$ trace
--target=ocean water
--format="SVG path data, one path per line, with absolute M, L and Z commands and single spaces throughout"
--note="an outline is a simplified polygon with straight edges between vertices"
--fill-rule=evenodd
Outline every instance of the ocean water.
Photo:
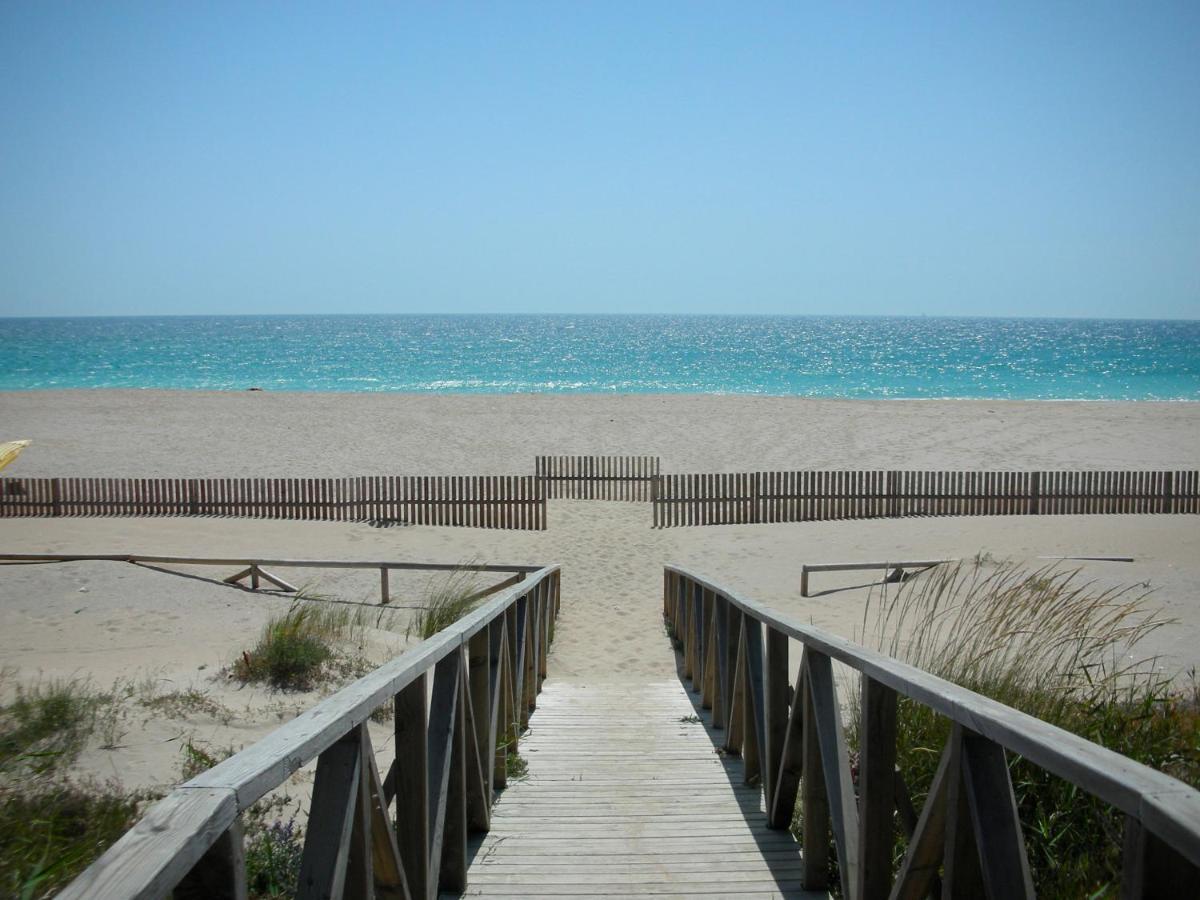
M 718 393 L 850 398 L 948 398 L 1200 400 L 1200 321 L 823 317 L 504 315 L 270 316 L 0 319 L 0 390 L 105 387 L 135 388 L 514 393 Z

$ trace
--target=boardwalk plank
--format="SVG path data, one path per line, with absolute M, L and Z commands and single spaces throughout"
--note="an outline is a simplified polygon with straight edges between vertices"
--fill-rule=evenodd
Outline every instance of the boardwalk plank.
M 519 748 L 528 765 L 528 776 L 510 783 L 493 809 L 490 833 L 476 839 L 466 896 L 694 896 L 700 894 L 731 896 L 802 896 L 803 861 L 795 840 L 787 831 L 767 829 L 760 788 L 743 786 L 740 764 L 730 764 L 718 754 L 706 726 L 695 719 L 694 701 L 677 681 L 640 685 L 586 685 L 548 681 Z

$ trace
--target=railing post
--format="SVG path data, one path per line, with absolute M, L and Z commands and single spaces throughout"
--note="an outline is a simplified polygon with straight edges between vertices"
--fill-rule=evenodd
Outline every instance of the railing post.
M 247 893 L 243 831 L 239 820 L 235 821 L 216 841 L 200 860 L 174 889 L 173 896 L 177 900 L 245 900 Z
M 310 808 L 309 825 L 306 833 L 296 896 L 303 900 L 341 895 L 348 873 L 351 854 L 350 850 L 361 780 L 360 730 L 353 727 L 348 733 L 319 755 Z
M 429 848 L 430 844 L 429 822 L 428 731 L 426 701 L 428 675 L 423 673 L 395 696 L 394 704 L 396 825 L 400 852 L 410 889 L 414 898 L 425 898 L 428 893 Z
M 808 682 L 812 704 L 812 719 L 825 786 L 828 819 L 832 825 L 838 858 L 843 897 L 854 898 L 858 885 L 859 846 L 859 828 L 858 813 L 850 770 L 849 761 L 829 655 L 810 651 L 806 653 Z M 809 779 L 808 758 L 805 762 L 805 782 Z
M 963 775 L 963 728 L 956 723 L 952 726 L 950 751 L 951 757 L 947 786 L 943 889 L 947 897 L 985 897 L 985 891 L 979 857 Z
M 427 897 L 435 896 L 439 888 L 456 891 L 455 883 L 461 880 L 461 872 L 456 870 L 460 858 L 465 855 L 465 849 L 460 852 L 457 846 L 465 844 L 465 792 L 462 788 L 463 763 L 461 718 L 462 712 L 462 654 L 460 649 L 443 658 L 435 665 L 432 695 L 430 702 L 427 746 L 428 784 L 428 817 L 429 841 Z
M 494 745 L 488 746 L 494 729 L 491 722 L 490 647 L 489 628 L 484 628 L 473 636 L 468 644 L 467 682 L 468 686 L 467 749 L 467 802 L 468 824 L 473 831 L 486 831 L 490 826 L 491 791 Z
M 381 604 L 386 605 L 390 603 L 389 576 L 389 571 L 387 567 L 383 565 L 380 569 Z
M 702 591 L 703 625 L 702 632 L 704 645 L 702 649 L 703 661 L 701 689 L 701 705 L 703 709 L 712 709 L 716 684 L 714 676 L 716 669 L 716 643 L 713 638 L 713 624 L 714 618 L 715 596 L 712 591 L 706 589 Z
M 800 680 L 805 686 L 801 703 L 802 725 L 802 776 L 801 780 L 802 844 L 805 864 L 802 887 L 807 890 L 823 890 L 828 888 L 830 871 L 828 850 L 830 838 L 829 803 L 826 791 L 824 770 L 808 673 L 811 650 L 806 649 L 804 656 L 804 674 Z
M 766 625 L 766 636 L 763 697 L 764 701 L 764 723 L 763 778 L 766 809 L 770 810 L 774 803 L 788 722 L 788 640 L 786 634 Z
M 715 645 L 714 688 L 712 708 L 712 725 L 715 730 L 725 728 L 728 719 L 729 687 L 731 665 L 729 659 L 729 601 L 723 596 L 717 593 L 714 598 L 713 639 Z
M 864 674 L 862 678 L 861 725 L 859 772 L 860 835 L 859 896 L 863 900 L 875 900 L 888 897 L 891 889 L 894 833 L 897 696 L 895 691 Z
M 691 594 L 689 615 L 692 644 L 692 692 L 701 692 L 704 667 L 703 589 L 699 583 L 693 583 Z
M 1122 877 L 1121 894 L 1122 900 L 1152 900 L 1200 896 L 1200 870 L 1145 827 L 1136 817 L 1126 815 L 1122 862 Z

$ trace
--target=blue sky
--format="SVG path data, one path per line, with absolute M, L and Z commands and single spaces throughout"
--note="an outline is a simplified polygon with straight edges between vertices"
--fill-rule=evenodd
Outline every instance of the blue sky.
M 955 3 L 883 7 L 708 3 L 491 3 L 487 4 L 65 3 L 29 0 L 0 4 L 0 315 L 384 312 L 682 312 L 1121 316 L 1200 318 L 1200 3 Z

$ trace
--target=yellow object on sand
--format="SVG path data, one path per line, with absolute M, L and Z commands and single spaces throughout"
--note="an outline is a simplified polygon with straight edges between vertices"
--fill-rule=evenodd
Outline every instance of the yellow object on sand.
M 30 441 L 26 440 L 19 440 L 8 442 L 0 443 L 0 470 L 4 469 L 8 464 L 15 460 L 19 454 L 25 447 L 29 445 Z

